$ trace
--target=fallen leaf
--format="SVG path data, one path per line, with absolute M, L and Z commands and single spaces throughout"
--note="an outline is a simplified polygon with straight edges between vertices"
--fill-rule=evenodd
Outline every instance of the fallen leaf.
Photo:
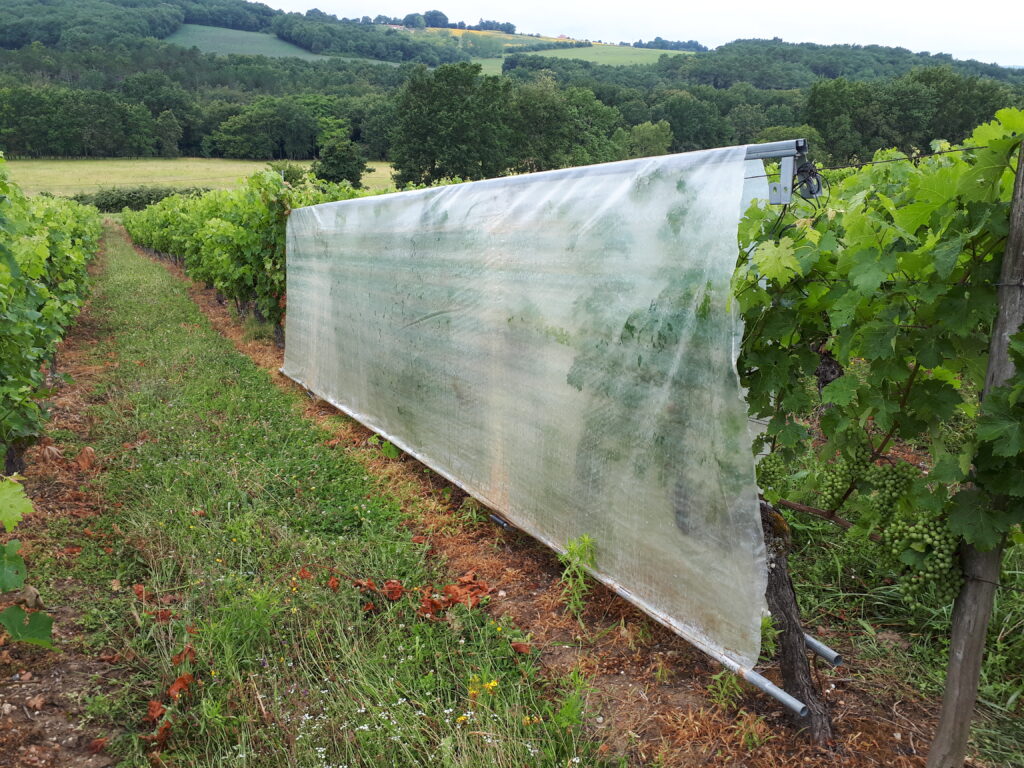
M 96 456 L 95 451 L 92 447 L 86 446 L 81 451 L 76 458 L 75 462 L 80 470 L 84 472 L 93 469 L 96 464 Z
M 26 700 L 25 705 L 28 708 L 37 711 L 42 710 L 46 702 L 45 694 L 39 694 Z
M 172 699 L 176 700 L 184 693 L 186 693 L 194 680 L 194 676 L 190 673 L 185 673 L 175 680 L 168 690 L 168 694 Z
M 435 618 L 437 614 L 443 612 L 450 604 L 447 599 L 436 599 L 428 594 L 424 594 L 417 612 L 422 616 L 429 618 Z
M 200 509 L 193 511 L 193 515 L 197 517 L 204 517 L 208 514 L 204 511 L 205 510 Z
M 165 745 L 171 733 L 172 725 L 169 721 L 164 720 L 152 735 L 144 736 L 139 737 L 143 740 L 151 742 L 161 747 Z M 150 759 L 153 760 L 153 755 L 149 755 Z
M 155 723 L 165 714 L 166 709 L 160 701 L 155 700 L 151 700 L 147 707 L 147 713 L 144 719 L 144 721 Z
M 333 591 L 337 592 L 340 586 L 340 582 L 338 578 L 333 576 L 327 581 L 327 586 Z
M 75 545 L 64 547 L 61 552 L 63 555 L 70 556 L 75 556 L 81 553 L 83 547 Z
M 179 603 L 183 601 L 183 596 L 179 594 L 168 594 L 160 597 L 158 600 L 159 603 L 165 605 L 175 604 Z
M 115 663 L 121 660 L 121 654 L 117 652 L 110 651 L 102 653 L 98 656 L 98 660 L 108 663 Z
M 352 583 L 362 591 L 376 592 L 379 591 L 377 586 L 373 580 L 367 579 L 355 579 Z
M 110 584 L 112 591 L 116 592 L 121 590 L 122 586 L 121 583 L 118 579 L 113 579 Z
M 363 610 L 366 612 L 372 612 L 377 608 L 373 602 L 368 602 L 363 605 Z
M 109 738 L 107 737 L 93 739 L 87 746 L 87 750 L 93 754 L 97 754 L 104 750 L 105 747 L 109 740 Z
M 194 662 L 196 659 L 196 653 L 193 647 L 188 643 L 180 653 L 173 656 L 171 661 L 175 665 L 179 665 L 185 661 Z
M 427 537 L 423 535 L 416 535 L 411 538 L 411 543 L 421 544 L 427 542 Z
M 25 682 L 30 681 L 33 677 L 31 672 L 22 670 L 19 674 L 20 681 Z
M 523 654 L 528 653 L 530 649 L 530 645 L 528 643 L 520 642 L 511 642 L 510 644 L 512 648 L 515 652 Z
M 148 597 L 146 593 L 144 585 L 140 584 L 135 584 L 132 586 L 132 590 L 138 599 L 143 602 L 146 602 Z
M 63 458 L 61 450 L 56 445 L 44 445 L 40 452 L 40 458 L 43 463 L 53 463 L 58 461 Z
M 392 579 L 384 581 L 383 589 L 383 593 L 388 600 L 395 601 L 399 600 L 403 595 L 405 590 L 400 581 Z
M 344 442 L 341 438 L 334 438 L 333 439 L 327 440 L 324 444 L 328 447 L 335 447 L 340 444 Z
M 302 567 L 297 575 L 301 579 L 306 580 L 310 580 L 314 578 L 313 574 L 305 567 Z
M 146 613 L 154 618 L 159 623 L 168 623 L 175 615 L 168 609 L 160 609 L 155 611 L 147 611 Z

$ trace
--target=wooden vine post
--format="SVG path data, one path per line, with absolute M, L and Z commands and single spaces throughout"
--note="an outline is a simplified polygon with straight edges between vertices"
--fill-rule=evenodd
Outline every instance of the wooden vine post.
M 768 575 L 766 599 L 778 636 L 779 657 L 784 690 L 804 703 L 808 709 L 807 717 L 794 721 L 796 726 L 804 729 L 809 739 L 816 744 L 826 744 L 833 739 L 832 723 L 825 704 L 812 680 L 798 604 L 788 567 L 788 555 L 790 537 L 787 524 L 780 514 L 767 502 L 761 501 L 760 508 L 765 540 Z
M 987 552 L 967 543 L 962 544 L 961 557 L 965 580 L 953 608 L 950 653 L 940 721 L 928 757 L 927 768 L 963 768 L 971 722 L 976 701 L 986 637 L 1001 569 L 1003 546 L 1003 542 Z M 991 340 L 990 353 L 982 399 L 993 389 L 1002 385 L 1015 373 L 1009 354 L 1009 338 L 1024 325 L 1024 172 L 1020 161 L 1024 156 L 1023 149 L 1018 151 L 1018 164 L 1011 206 L 1008 237 L 1004 253 L 998 289 L 998 309 Z

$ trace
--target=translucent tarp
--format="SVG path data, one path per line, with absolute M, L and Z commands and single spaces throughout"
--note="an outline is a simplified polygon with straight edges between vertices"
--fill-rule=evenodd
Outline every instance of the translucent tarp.
M 729 284 L 736 258 L 738 219 L 753 191 L 744 188 L 745 149 L 738 147 L 533 174 L 324 204 L 292 211 L 288 224 L 285 374 L 367 425 L 492 507 L 514 524 L 561 552 L 570 539 L 589 534 L 596 546 L 596 577 L 698 646 L 749 667 L 758 656 L 766 574 L 746 410 L 735 369 L 736 323 L 730 310 Z

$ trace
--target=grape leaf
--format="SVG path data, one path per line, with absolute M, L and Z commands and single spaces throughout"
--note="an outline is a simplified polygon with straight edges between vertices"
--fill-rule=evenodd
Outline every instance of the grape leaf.
M 1018 516 L 1011 511 L 992 508 L 989 504 L 991 496 L 978 489 L 971 488 L 959 491 L 953 498 L 948 523 L 950 530 L 983 551 L 991 550 L 998 545 L 1002 537 L 1010 528 Z
M 783 287 L 800 274 L 800 265 L 795 255 L 794 242 L 790 237 L 783 237 L 778 243 L 770 242 L 760 243 L 753 253 L 753 259 L 762 275 L 770 280 L 776 281 Z
M 6 630 L 12 640 L 23 642 L 47 648 L 52 648 L 52 630 L 53 618 L 42 612 L 27 613 L 19 606 L 11 606 L 0 614 L 0 623 Z
M 982 411 L 977 423 L 977 435 L 980 440 L 991 442 L 993 452 L 996 456 L 1009 457 L 1024 453 L 1024 425 L 1016 409 L 1009 404 L 1006 389 L 997 389 L 987 395 L 982 407 Z
M 21 484 L 12 478 L 2 478 L 0 482 L 0 521 L 9 534 L 22 518 L 33 511 L 33 507 Z
M 822 391 L 822 401 L 826 403 L 832 403 L 845 406 L 850 404 L 855 398 L 859 383 L 856 376 L 848 375 L 844 375 L 828 384 Z
M 0 592 L 6 592 L 22 588 L 26 572 L 26 568 L 23 558 L 17 553 L 21 543 L 17 540 L 13 540 L 0 547 Z

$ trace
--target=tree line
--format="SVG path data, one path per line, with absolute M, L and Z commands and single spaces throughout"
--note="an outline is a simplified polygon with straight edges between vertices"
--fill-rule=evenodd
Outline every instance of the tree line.
M 427 72 L 407 63 L 396 65 L 336 58 L 313 62 L 255 56 L 216 56 L 130 34 L 102 44 L 48 45 L 38 42 L 0 51 L 0 146 L 12 156 L 205 156 L 312 159 L 342 130 L 365 160 L 395 160 L 402 180 L 434 178 L 439 167 L 472 179 L 485 168 L 509 172 L 615 159 L 643 150 L 650 154 L 803 136 L 810 140 L 817 160 L 840 163 L 869 157 L 877 148 L 926 149 L 933 138 L 956 140 L 999 108 L 1023 103 L 1022 74 L 1009 69 L 880 47 L 790 45 L 779 41 L 738 41 L 710 52 L 666 57 L 651 65 L 619 67 L 532 55 L 508 55 L 501 84 L 465 70 Z M 423 156 L 423 149 L 408 145 L 416 131 L 400 130 L 417 88 L 425 88 L 437 103 L 457 103 L 471 92 L 491 105 L 468 127 L 455 125 L 474 110 L 437 111 L 433 124 L 437 135 L 426 141 L 439 155 L 418 167 L 410 158 Z M 285 14 L 243 2 L 255 15 L 231 23 L 307 29 L 361 27 L 402 42 L 413 36 L 376 25 L 314 21 L 327 13 Z M 186 15 L 222 10 L 226 24 L 233 0 L 212 3 L 136 4 L 139 12 L 169 7 Z M 465 143 L 476 132 L 495 152 L 471 167 L 446 159 L 481 152 Z M 84 0 L 83 7 L 114 6 L 113 0 Z

